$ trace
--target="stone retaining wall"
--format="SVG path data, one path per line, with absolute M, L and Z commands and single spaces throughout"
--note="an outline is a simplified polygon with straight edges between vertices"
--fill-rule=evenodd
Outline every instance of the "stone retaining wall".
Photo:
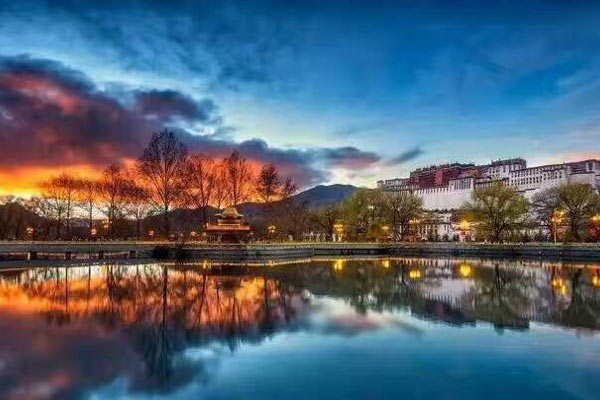
M 185 244 L 146 242 L 5 242 L 0 244 L 0 255 L 6 259 L 10 256 L 17 255 L 31 260 L 44 258 L 44 255 L 57 255 L 66 259 L 75 258 L 79 255 L 87 255 L 91 258 L 108 258 L 111 254 L 122 255 L 126 258 L 172 258 L 217 260 L 226 262 L 233 261 L 280 260 L 303 259 L 319 256 L 343 257 L 348 256 L 445 256 L 510 257 L 600 260 L 600 244 L 571 244 L 567 245 L 539 243 L 515 244 L 451 243 L 391 243 L 387 244 L 369 243 L 321 243 L 279 244 L 213 244 L 189 243 Z

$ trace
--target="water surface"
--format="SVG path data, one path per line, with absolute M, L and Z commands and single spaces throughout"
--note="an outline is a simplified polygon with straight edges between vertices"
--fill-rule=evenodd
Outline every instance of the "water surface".
M 0 399 L 126 398 L 291 399 L 414 398 L 506 398 L 510 397 L 595 399 L 600 391 L 600 266 L 541 262 L 409 258 L 376 260 L 327 260 L 258 266 L 222 266 L 215 263 L 178 264 L 168 263 L 67 265 L 57 264 L 31 269 L 5 269 L 0 272 Z

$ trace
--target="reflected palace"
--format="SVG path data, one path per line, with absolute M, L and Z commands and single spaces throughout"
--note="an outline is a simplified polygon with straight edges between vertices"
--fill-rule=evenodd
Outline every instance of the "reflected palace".
M 600 388 L 595 377 L 600 371 L 600 265 L 494 260 L 397 258 L 369 260 L 339 259 L 247 266 L 220 265 L 208 262 L 189 264 L 168 263 L 60 265 L 28 269 L 4 269 L 0 276 L 0 398 L 14 399 L 158 397 L 188 398 L 200 395 L 211 398 L 357 398 L 397 396 L 418 396 L 479 398 L 494 387 L 493 399 L 517 393 L 535 398 L 593 398 Z

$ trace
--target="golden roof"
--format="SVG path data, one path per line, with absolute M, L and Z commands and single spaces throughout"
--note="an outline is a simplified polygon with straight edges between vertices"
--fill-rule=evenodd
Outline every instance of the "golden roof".
M 223 211 L 222 213 L 216 215 L 219 217 L 225 219 L 238 219 L 243 217 L 243 215 L 238 213 L 238 212 L 235 207 L 226 207 Z

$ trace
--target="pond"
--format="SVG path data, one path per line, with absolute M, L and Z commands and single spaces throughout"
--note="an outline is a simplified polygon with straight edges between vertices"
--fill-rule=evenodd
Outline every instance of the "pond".
M 285 399 L 458 398 L 462 399 L 551 398 L 596 399 L 600 390 L 600 265 L 536 261 L 401 258 L 393 259 L 329 259 L 247 266 L 222 265 L 212 262 L 67 265 L 58 263 L 30 269 L 4 264 L 0 276 L 0 399 L 104 399 L 127 398 Z

